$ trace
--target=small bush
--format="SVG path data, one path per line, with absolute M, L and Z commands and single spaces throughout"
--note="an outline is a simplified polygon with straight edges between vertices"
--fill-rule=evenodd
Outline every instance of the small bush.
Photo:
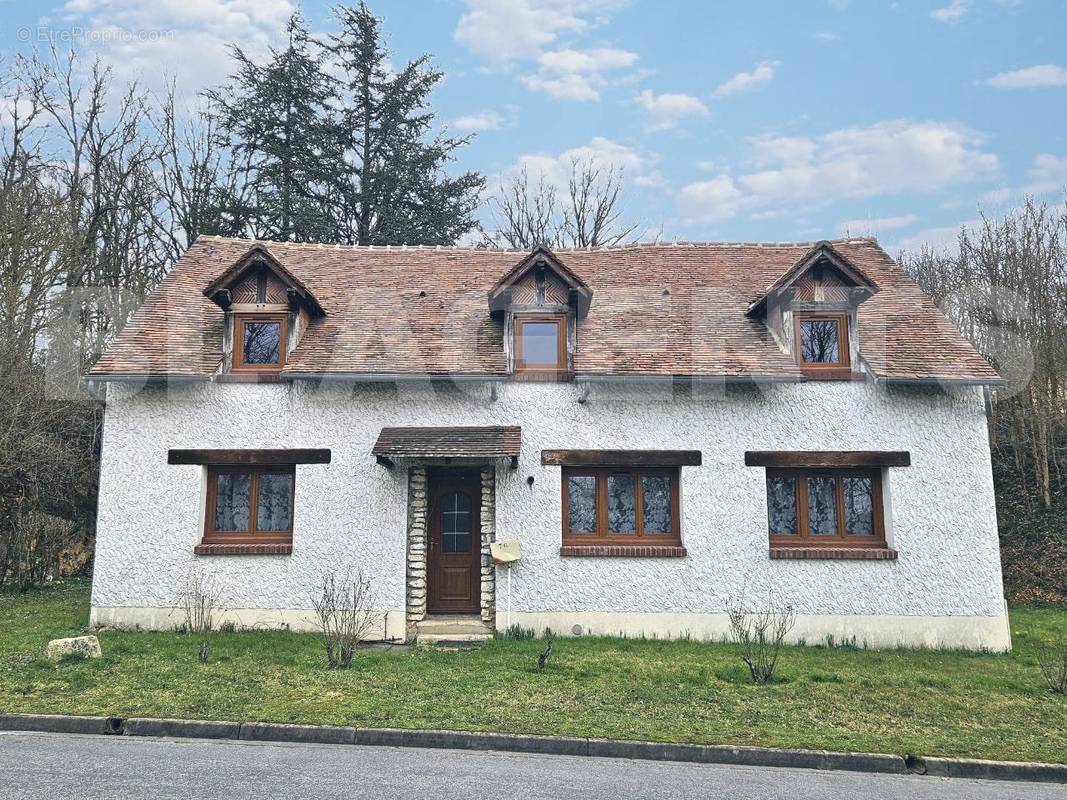
M 1067 636 L 1057 643 L 1050 643 L 1042 644 L 1037 647 L 1037 656 L 1040 669 L 1050 691 L 1059 695 L 1067 694 Z
M 195 571 L 190 571 L 186 578 L 185 584 L 180 594 L 180 602 L 185 614 L 185 630 L 197 637 L 197 657 L 200 662 L 206 662 L 210 655 L 211 636 L 214 630 L 214 619 L 219 603 L 219 593 L 212 579 Z
M 741 659 L 747 665 L 752 682 L 760 685 L 772 682 L 784 640 L 796 623 L 796 613 L 791 605 L 781 609 L 770 599 L 767 609 L 759 612 L 751 612 L 744 609 L 743 600 L 736 604 L 732 601 L 727 602 L 727 611 L 734 641 L 742 647 Z
M 363 577 L 362 572 L 348 570 L 338 575 L 338 571 L 330 569 L 323 577 L 321 593 L 315 603 L 315 607 L 324 641 L 328 665 L 332 668 L 350 668 L 357 646 L 372 629 L 374 624 L 373 613 L 374 598 L 370 579 Z
M 531 628 L 527 628 L 522 626 L 517 623 L 513 623 L 503 633 L 502 638 L 519 641 L 532 640 L 535 636 L 535 631 Z

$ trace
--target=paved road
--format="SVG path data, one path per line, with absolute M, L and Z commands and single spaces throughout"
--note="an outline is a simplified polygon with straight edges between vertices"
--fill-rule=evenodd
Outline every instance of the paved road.
M 138 798 L 286 800 L 368 798 L 498 799 L 555 798 L 586 800 L 637 798 L 729 798 L 733 800 L 846 800 L 915 799 L 954 800 L 1065 798 L 1064 786 L 831 772 L 442 750 L 155 739 L 52 734 L 0 733 L 0 800 L 66 800 L 130 800 Z

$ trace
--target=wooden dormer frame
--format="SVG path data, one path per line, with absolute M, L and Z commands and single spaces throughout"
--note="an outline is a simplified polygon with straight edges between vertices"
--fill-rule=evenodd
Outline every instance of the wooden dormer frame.
M 577 319 L 581 319 L 586 316 L 592 301 L 593 292 L 582 279 L 567 267 L 557 256 L 544 246 L 539 246 L 506 273 L 490 291 L 488 297 L 489 307 L 492 314 L 504 313 L 512 306 L 511 290 L 513 286 L 523 279 L 529 272 L 534 271 L 541 283 L 549 271 L 568 288 L 568 304 Z
M 746 316 L 761 319 L 784 352 L 791 353 L 801 374 L 809 379 L 838 380 L 852 379 L 860 374 L 857 332 L 858 307 L 878 291 L 878 286 L 856 265 L 829 242 L 816 243 L 746 309 Z M 801 323 L 814 319 L 832 320 L 837 324 L 839 360 L 832 364 L 816 364 L 805 362 L 802 355 Z M 801 279 L 809 276 L 812 290 L 809 297 L 800 297 Z M 825 283 L 827 274 L 833 274 L 840 278 L 828 290 Z
M 766 312 L 768 304 L 791 305 L 795 294 L 795 285 L 801 277 L 814 270 L 818 277 L 822 264 L 828 264 L 852 284 L 848 305 L 854 308 L 877 292 L 879 288 L 862 270 L 827 241 L 821 241 L 815 245 L 791 267 L 769 286 L 766 291 L 750 304 L 746 311 L 746 316 L 753 317 L 763 316 Z
M 256 242 L 243 255 L 205 288 L 202 293 L 225 311 L 229 311 L 232 304 L 231 291 L 245 276 L 251 270 L 263 270 L 272 274 L 286 286 L 290 311 L 296 311 L 303 306 L 311 317 L 324 317 L 327 313 L 308 288 L 276 259 L 266 246 Z

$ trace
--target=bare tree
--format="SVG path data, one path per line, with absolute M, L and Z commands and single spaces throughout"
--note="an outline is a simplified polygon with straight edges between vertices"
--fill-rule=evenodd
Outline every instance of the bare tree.
M 0 550 L 0 583 L 10 576 L 25 587 L 25 576 L 52 575 L 57 555 L 51 536 L 34 533 L 57 527 L 37 523 L 53 518 L 66 520 L 82 546 L 89 544 L 95 511 L 96 459 L 99 450 L 100 406 L 81 384 L 81 375 L 170 264 L 154 230 L 161 209 L 152 168 L 156 149 L 148 134 L 149 108 L 136 87 L 114 92 L 108 71 L 96 63 L 87 69 L 74 58 L 52 51 L 48 56 L 16 59 L 0 79 L 0 280 L 0 323 L 6 332 L 0 344 Z
M 176 90 L 173 83 L 161 99 L 158 117 L 152 121 L 159 144 L 155 174 L 164 212 L 153 218 L 169 260 L 176 261 L 199 235 L 241 235 L 249 226 L 252 203 L 247 177 L 250 170 L 249 157 L 222 146 L 216 118 L 207 113 L 195 113 L 178 105 Z
M 1045 518 L 1063 489 L 1062 463 L 1067 447 L 1067 203 L 1056 208 L 1030 200 L 999 218 L 983 217 L 977 226 L 960 230 L 957 253 L 939 252 L 926 248 L 915 254 L 901 254 L 902 264 L 1009 384 L 991 393 L 989 428 L 998 500 L 1005 582 L 1012 599 L 1056 601 L 1067 600 L 1067 539 L 1060 526 Z
M 501 182 L 496 195 L 488 201 L 495 229 L 484 235 L 487 245 L 505 244 L 514 249 L 528 250 L 540 245 L 557 248 L 570 247 L 591 247 L 615 245 L 638 237 L 639 225 L 622 223 L 623 211 L 620 201 L 623 182 L 622 171 L 613 166 L 604 168 L 593 159 L 574 159 L 570 163 L 570 174 L 562 198 L 554 184 L 542 175 L 533 183 L 525 167 L 514 176 Z
M 350 668 L 357 647 L 373 629 L 375 623 L 374 612 L 374 596 L 370 579 L 364 577 L 361 571 L 331 569 L 324 573 L 321 591 L 315 602 L 315 608 L 324 642 L 329 666 L 333 668 Z

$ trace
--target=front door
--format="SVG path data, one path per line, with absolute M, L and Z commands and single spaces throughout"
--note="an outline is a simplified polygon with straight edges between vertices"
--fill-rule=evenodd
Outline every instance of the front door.
M 427 609 L 429 613 L 477 613 L 480 608 L 481 543 L 480 526 L 480 481 L 478 473 L 459 471 L 431 472 L 429 483 L 429 552 Z

